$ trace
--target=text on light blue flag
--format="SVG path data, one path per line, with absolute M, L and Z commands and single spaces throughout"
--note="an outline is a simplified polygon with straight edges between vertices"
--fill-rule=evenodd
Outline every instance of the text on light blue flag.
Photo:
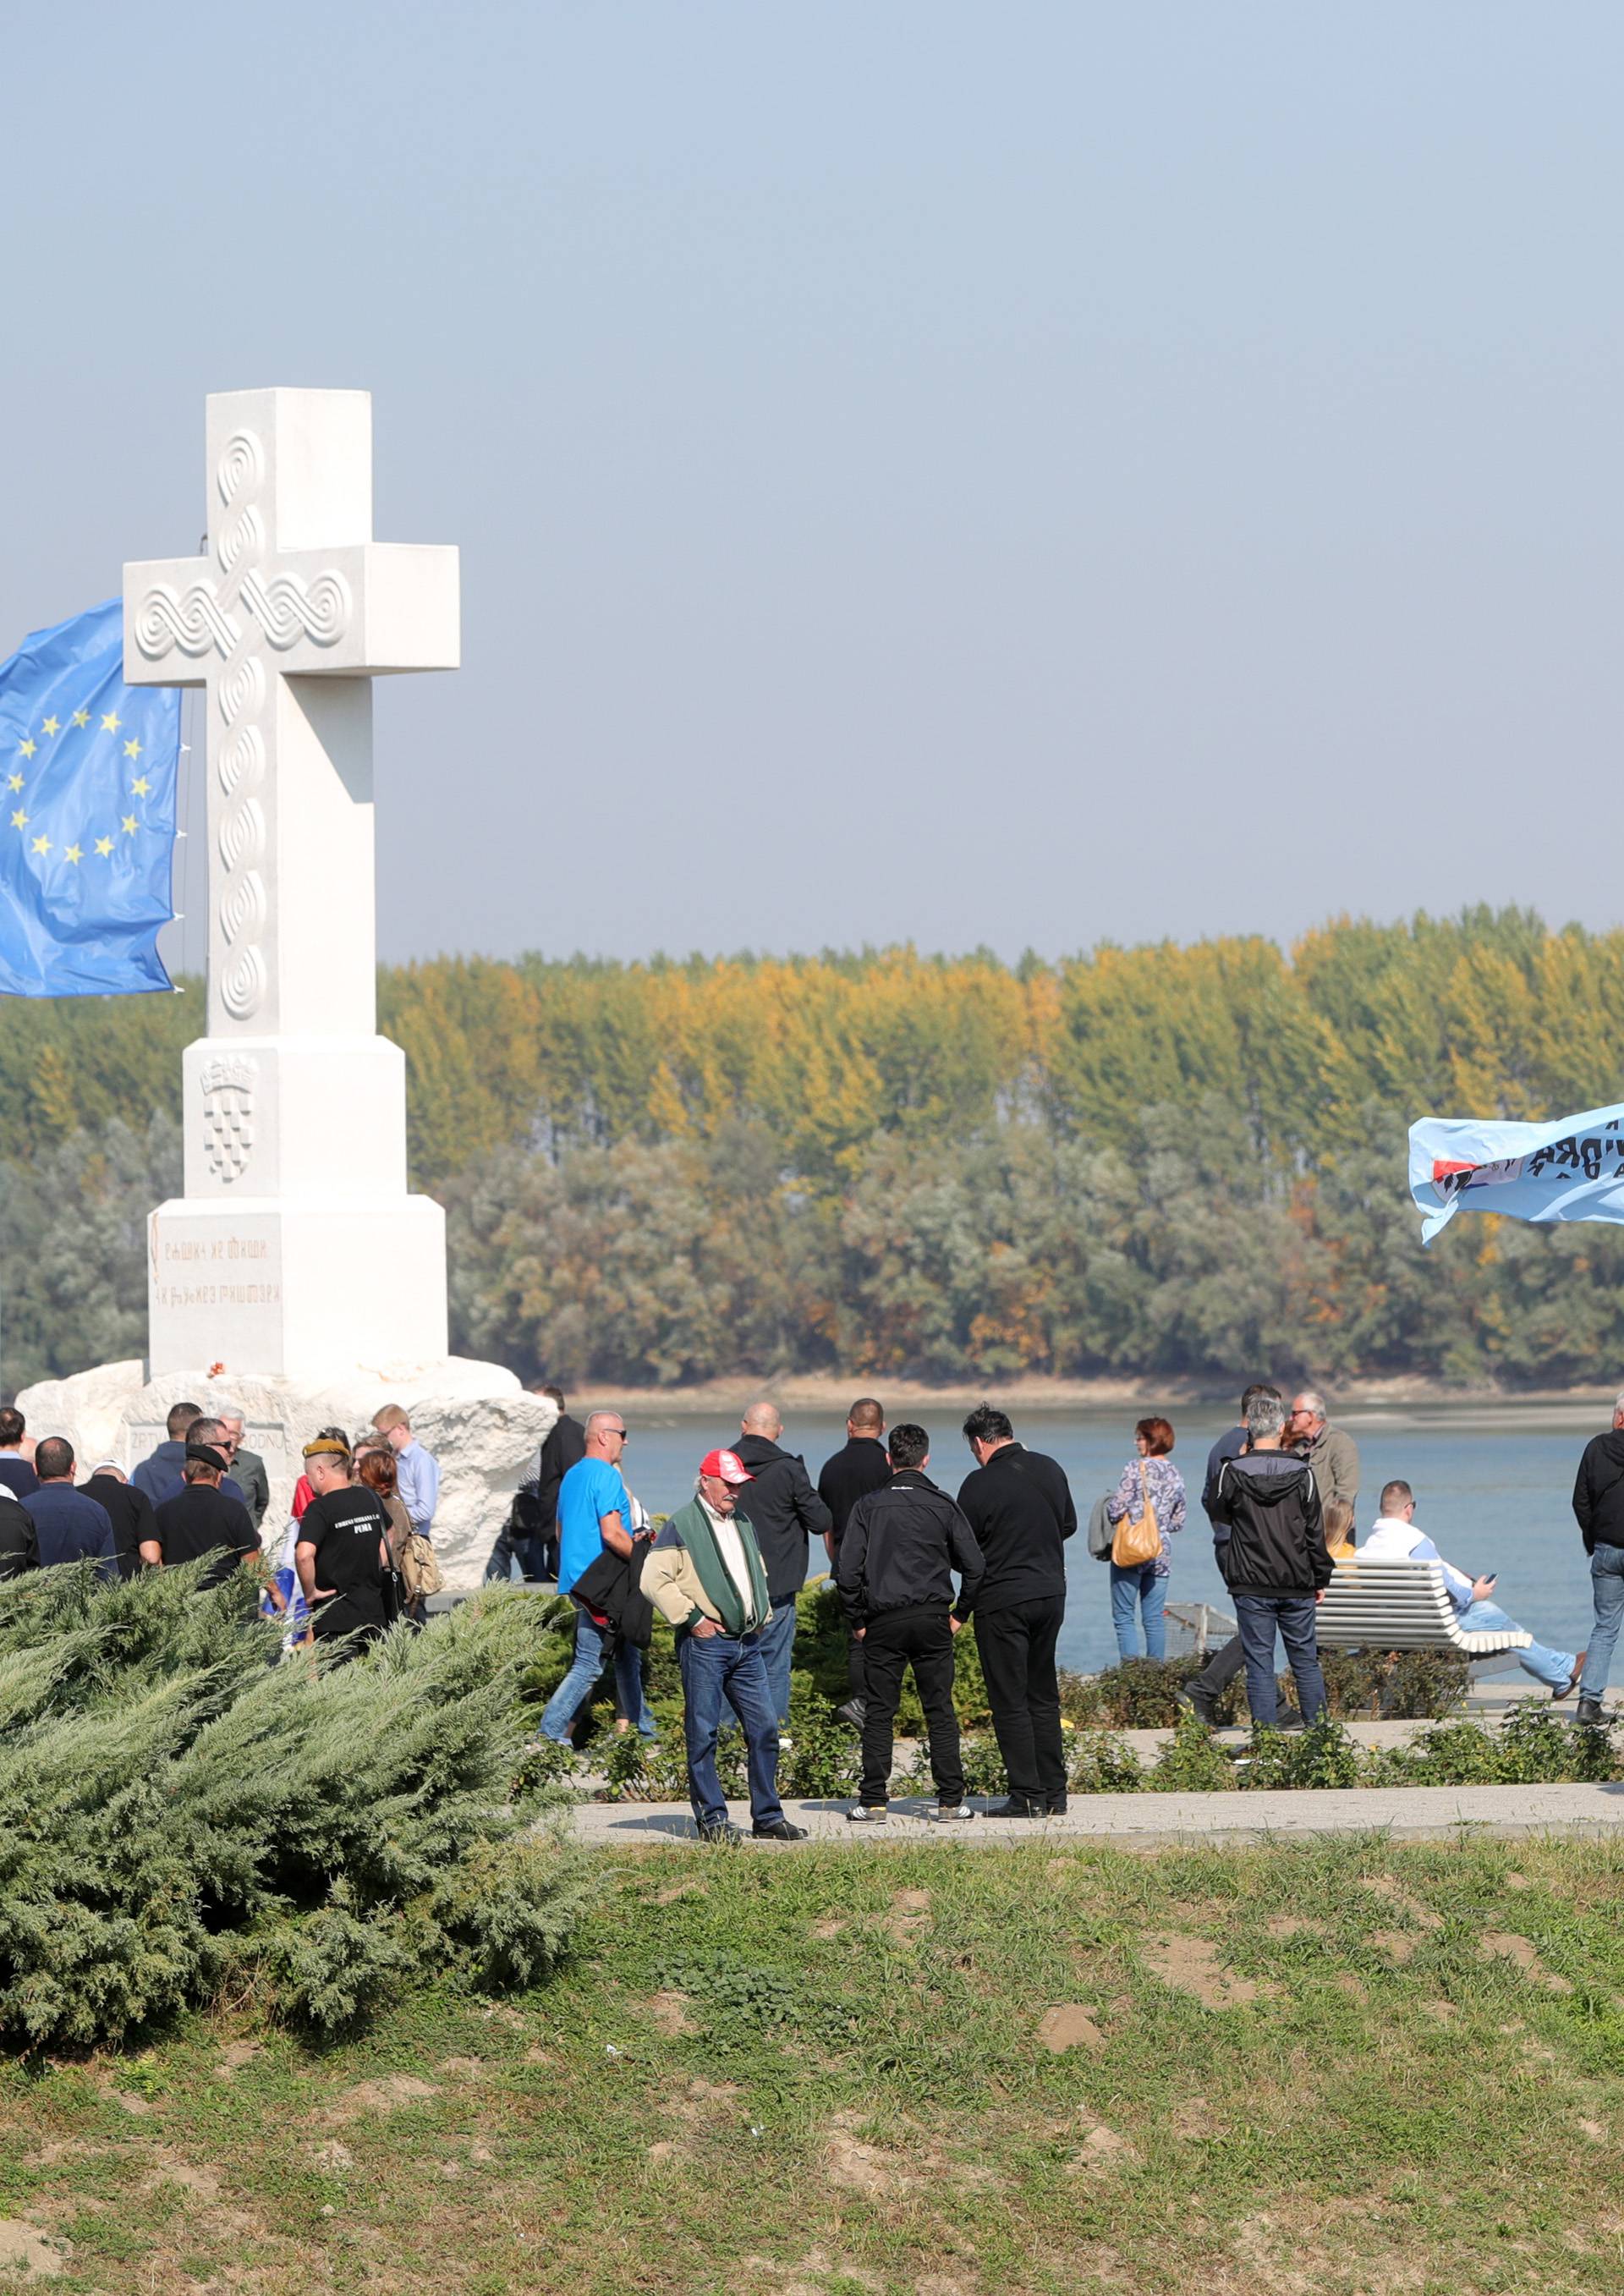
M 160 991 L 171 986 L 156 948 L 159 931 L 170 918 L 180 717 L 177 688 L 129 688 L 123 681 L 122 603 L 116 598 L 54 627 L 33 633 L 0 668 L 0 994 L 42 996 Z
M 1578 1115 L 1537 1122 L 1425 1119 L 1409 1128 L 1411 1196 L 1423 1213 L 1423 1242 L 1429 1242 L 1463 1205 L 1535 1222 L 1587 1220 L 1624 1221 L 1624 1103 Z

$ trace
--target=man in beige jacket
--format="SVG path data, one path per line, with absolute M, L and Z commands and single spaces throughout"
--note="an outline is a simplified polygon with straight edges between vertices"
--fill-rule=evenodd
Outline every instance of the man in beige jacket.
M 667 1521 L 643 1566 L 641 1588 L 676 1630 L 685 1697 L 685 1729 L 691 1800 L 700 1836 L 710 1841 L 738 1841 L 718 1780 L 715 1759 L 724 1698 L 737 1713 L 744 1729 L 753 1838 L 785 1841 L 805 1839 L 805 1831 L 786 1820 L 777 1792 L 778 1727 L 761 1644 L 771 1606 L 763 1562 L 753 1529 L 739 1505 L 739 1491 L 753 1479 L 734 1452 L 718 1449 L 701 1461 L 693 1497 Z

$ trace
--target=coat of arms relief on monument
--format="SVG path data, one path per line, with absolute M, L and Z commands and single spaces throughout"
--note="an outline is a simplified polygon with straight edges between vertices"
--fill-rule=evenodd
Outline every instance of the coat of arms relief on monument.
M 206 1062 L 200 1073 L 204 1111 L 204 1143 L 207 1165 L 215 1177 L 226 1185 L 241 1177 L 250 1160 L 254 1142 L 253 1118 L 254 1089 L 258 1080 L 258 1063 L 250 1057 L 221 1055 Z

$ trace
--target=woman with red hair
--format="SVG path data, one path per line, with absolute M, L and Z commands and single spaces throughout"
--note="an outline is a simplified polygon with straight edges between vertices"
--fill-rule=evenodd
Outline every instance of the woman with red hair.
M 1152 1559 L 1120 1566 L 1112 1559 L 1110 1570 L 1112 1620 L 1120 1659 L 1138 1656 L 1136 1611 L 1143 1616 L 1145 1656 L 1159 1660 L 1165 1656 L 1164 1606 L 1170 1555 L 1169 1538 L 1185 1527 L 1186 1498 L 1182 1477 L 1169 1458 L 1176 1439 L 1172 1424 L 1161 1416 L 1142 1418 L 1136 1429 L 1136 1456 L 1127 1464 L 1115 1493 L 1107 1502 L 1107 1515 L 1112 1522 L 1139 1521 L 1152 1508 L 1160 1536 L 1160 1553 Z

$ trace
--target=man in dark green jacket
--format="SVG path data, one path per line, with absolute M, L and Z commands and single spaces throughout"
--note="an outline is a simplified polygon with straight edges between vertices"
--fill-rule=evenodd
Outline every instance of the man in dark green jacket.
M 737 1840 L 718 1776 L 715 1757 L 724 1697 L 737 1712 L 744 1731 L 754 1837 L 785 1841 L 805 1838 L 805 1831 L 786 1820 L 777 1792 L 778 1728 L 761 1645 L 771 1604 L 760 1550 L 748 1518 L 739 1512 L 738 1489 L 753 1480 L 734 1452 L 714 1449 L 701 1461 L 694 1496 L 667 1521 L 643 1567 L 642 1589 L 677 1632 L 677 1651 L 685 1693 L 685 1727 L 691 1800 L 700 1835 L 709 1841 Z

